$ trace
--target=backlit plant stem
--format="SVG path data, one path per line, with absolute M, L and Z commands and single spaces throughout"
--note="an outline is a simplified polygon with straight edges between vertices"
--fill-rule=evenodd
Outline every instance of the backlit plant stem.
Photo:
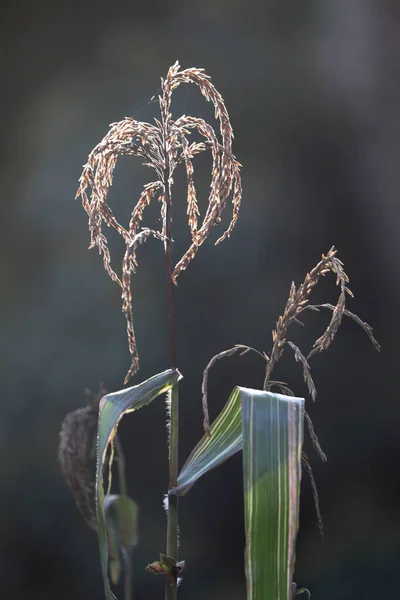
M 172 368 L 177 368 L 175 332 L 175 321 L 172 274 L 173 270 L 172 251 L 172 225 L 170 179 L 170 172 L 168 154 L 166 150 L 165 155 L 166 166 L 164 170 L 165 229 L 165 239 L 164 243 L 166 262 L 167 296 L 168 308 L 170 359 Z M 171 389 L 170 420 L 169 461 L 169 489 L 176 487 L 178 471 L 178 440 L 179 418 L 178 395 L 178 384 Z M 167 537 L 166 554 L 178 561 L 178 500 L 176 495 L 168 495 Z M 177 580 L 176 573 L 172 572 L 166 579 L 165 600 L 174 600 L 176 596 Z M 164 121 L 164 135 L 167 140 L 166 124 Z
M 167 297 L 168 305 L 169 339 L 171 368 L 177 368 L 175 333 L 175 318 L 174 309 L 173 286 L 172 276 L 173 270 L 172 247 L 172 232 L 171 193 L 169 179 L 169 168 L 164 169 L 164 179 L 165 191 L 164 195 L 165 203 L 165 238 L 164 243 L 166 262 Z
M 178 465 L 178 384 L 171 389 L 171 401 L 169 458 L 169 489 L 173 488 L 177 486 Z M 167 556 L 171 557 L 178 561 L 178 496 L 172 493 L 168 498 L 167 542 L 166 551 Z M 170 576 L 166 578 L 166 585 L 165 596 L 166 600 L 176 600 L 177 576 L 176 571 L 170 573 Z

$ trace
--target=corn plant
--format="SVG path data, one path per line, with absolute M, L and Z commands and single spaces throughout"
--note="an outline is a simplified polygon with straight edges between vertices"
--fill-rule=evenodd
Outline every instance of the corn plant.
M 151 124 L 128 118 L 113 124 L 104 138 L 91 152 L 81 175 L 78 193 L 89 219 L 91 247 L 97 247 L 109 277 L 121 287 L 122 311 L 126 319 L 128 343 L 131 361 L 124 383 L 128 382 L 139 370 L 139 358 L 134 329 L 131 280 L 138 266 L 137 247 L 152 237 L 162 242 L 165 253 L 169 328 L 170 368 L 145 381 L 112 393 L 91 394 L 89 405 L 67 415 L 62 426 L 59 456 L 62 470 L 83 516 L 89 525 L 97 530 L 106 600 L 116 600 L 111 588 L 124 572 L 125 600 L 132 599 L 131 551 L 138 541 L 137 522 L 138 508 L 127 492 L 124 454 L 116 431 L 124 414 L 138 410 L 165 393 L 168 412 L 169 484 L 165 500 L 167 515 L 166 550 L 146 570 L 165 577 L 165 599 L 174 600 L 185 563 L 178 555 L 178 497 L 185 495 L 202 476 L 241 450 L 243 458 L 243 489 L 245 512 L 245 568 L 248 600 L 291 600 L 296 595 L 310 593 L 294 584 L 295 546 L 299 522 L 299 492 L 303 465 L 311 477 L 319 522 L 322 527 L 316 490 L 309 461 L 302 449 L 304 421 L 320 458 L 326 459 L 305 408 L 305 399 L 296 397 L 285 382 L 272 379 L 273 370 L 286 348 L 293 350 L 295 360 L 300 363 L 309 394 L 315 401 L 316 391 L 308 360 L 315 354 L 327 349 L 334 339 L 344 314 L 363 327 L 377 349 L 378 345 L 369 326 L 346 308 L 346 296 L 352 295 L 348 287 L 348 278 L 333 246 L 306 276 L 304 282 L 297 287 L 292 283 L 287 304 L 272 333 L 272 348 L 269 353 L 239 344 L 214 356 L 203 373 L 202 395 L 204 435 L 195 446 L 180 471 L 178 467 L 179 400 L 178 391 L 181 376 L 176 359 L 174 312 L 174 284 L 193 259 L 214 226 L 218 225 L 230 197 L 234 213 L 228 228 L 216 243 L 230 236 L 238 218 L 242 194 L 240 165 L 232 152 L 233 132 L 223 98 L 202 69 L 193 68 L 182 70 L 176 62 L 161 82 L 160 117 Z M 263 390 L 235 387 L 218 417 L 209 424 L 207 387 L 209 370 L 216 362 L 237 353 L 253 352 L 262 358 L 265 371 Z M 121 155 L 135 155 L 155 173 L 155 179 L 145 186 L 134 207 L 127 228 L 117 221 L 107 201 L 117 157 Z M 187 180 L 187 212 L 192 244 L 174 266 L 173 260 L 172 223 L 172 192 L 175 171 L 181 165 L 185 168 Z M 204 98 L 213 104 L 219 132 L 201 118 L 184 115 L 174 118 L 170 108 L 173 90 L 183 83 L 191 83 L 198 87 Z M 288 339 L 288 329 L 308 309 L 319 311 L 322 307 L 332 312 L 329 324 L 307 355 Z M 194 179 L 194 157 L 208 150 L 212 157 L 211 184 L 205 216 L 200 216 Z M 310 294 L 322 276 L 330 272 L 334 273 L 340 292 L 337 304 L 311 305 Z M 111 256 L 103 229 L 104 225 L 115 229 L 123 238 L 125 249 L 120 276 L 111 265 Z M 160 203 L 161 229 L 140 228 L 146 206 L 156 200 Z M 120 494 L 111 494 L 111 467 L 115 456 L 117 462 Z M 204 141 L 189 141 L 192 131 L 197 131 Z

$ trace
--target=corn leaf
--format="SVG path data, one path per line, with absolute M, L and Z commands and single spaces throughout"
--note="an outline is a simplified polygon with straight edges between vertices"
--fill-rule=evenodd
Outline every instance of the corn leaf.
M 111 590 L 108 578 L 108 538 L 106 526 L 104 502 L 103 471 L 108 446 L 113 440 L 117 431 L 118 424 L 124 414 L 135 411 L 148 404 L 159 395 L 167 391 L 177 384 L 181 376 L 177 370 L 168 370 L 155 376 L 136 386 L 105 395 L 100 402 L 99 411 L 97 448 L 96 489 L 96 502 L 97 524 L 100 554 L 106 600 L 117 600 Z
M 269 597 L 278 600 L 291 600 L 296 538 L 298 527 L 299 493 L 301 474 L 301 453 L 303 437 L 304 400 L 268 392 L 237 387 L 233 391 L 226 405 L 211 426 L 211 436 L 204 435 L 190 455 L 178 477 L 178 486 L 169 492 L 184 495 L 202 475 L 221 464 L 239 450 L 243 450 L 243 487 L 244 493 L 246 542 L 245 565 L 248 600 L 264 600 Z
M 199 478 L 207 472 L 215 468 L 242 449 L 241 412 L 241 408 L 239 388 L 236 387 L 232 392 L 225 406 L 220 414 L 212 424 L 210 430 L 210 435 L 205 434 L 189 456 L 178 477 L 177 482 L 178 486 L 169 492 L 179 495 L 185 495 Z
M 249 389 L 240 388 L 242 408 L 243 459 L 246 546 L 245 557 L 245 566 L 248 600 L 264 600 L 269 597 L 279 600 L 292 600 L 292 581 L 295 557 L 295 544 L 298 527 L 300 482 L 301 478 L 301 453 L 303 437 L 304 403 L 303 399 Z

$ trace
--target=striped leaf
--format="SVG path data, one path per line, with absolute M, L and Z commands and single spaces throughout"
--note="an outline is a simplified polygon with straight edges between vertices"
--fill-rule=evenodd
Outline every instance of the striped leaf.
M 245 565 L 248 600 L 291 600 L 296 538 L 298 527 L 299 495 L 301 472 L 301 453 L 303 437 L 304 402 L 305 400 L 236 386 L 223 410 L 211 426 L 211 436 L 204 435 L 190 455 L 178 477 L 178 486 L 169 493 L 184 495 L 202 475 L 221 464 L 239 450 L 243 450 L 243 487 L 244 493 L 246 542 Z
M 292 600 L 292 584 L 295 556 L 295 544 L 298 528 L 300 483 L 301 477 L 301 453 L 303 437 L 304 403 L 303 399 L 249 389 L 240 388 L 242 406 L 243 466 L 246 541 L 245 564 L 248 600 L 264 600 L 268 597 L 278 600 Z
M 181 376 L 177 370 L 168 370 L 155 376 L 136 386 L 105 395 L 100 402 L 99 410 L 97 452 L 96 485 L 96 506 L 98 539 L 106 600 L 117 600 L 111 590 L 108 577 L 108 566 L 109 558 L 107 530 L 106 526 L 104 502 L 103 471 L 108 446 L 114 439 L 119 422 L 124 414 L 135 411 L 148 404 L 159 395 L 167 391 L 177 384 Z

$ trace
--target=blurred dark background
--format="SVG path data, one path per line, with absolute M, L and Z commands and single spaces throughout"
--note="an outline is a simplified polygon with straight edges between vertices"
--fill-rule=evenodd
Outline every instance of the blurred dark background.
M 304 476 L 295 581 L 311 589 L 313 600 L 379 599 L 399 596 L 400 539 L 399 402 L 397 386 L 398 364 L 400 129 L 400 8 L 396 0 L 191 0 L 32 2 L 14 0 L 1 2 L 1 164 L 0 279 L 1 283 L 0 554 L 0 590 L 2 600 L 103 598 L 96 535 L 83 523 L 57 464 L 58 434 L 64 415 L 85 403 L 84 387 L 96 390 L 102 380 L 110 391 L 120 389 L 129 361 L 118 287 L 107 278 L 96 250 L 88 251 L 87 216 L 74 198 L 81 169 L 91 148 L 104 136 L 109 123 L 128 115 L 146 121 L 156 116 L 160 78 L 177 58 L 183 67 L 204 66 L 226 101 L 235 133 L 234 152 L 242 164 L 244 194 L 240 219 L 231 239 L 216 248 L 213 243 L 224 229 L 216 229 L 180 281 L 176 293 L 179 366 L 185 377 L 181 386 L 181 458 L 182 462 L 202 433 L 200 385 L 203 367 L 214 354 L 239 342 L 269 351 L 271 330 L 285 303 L 292 278 L 298 282 L 334 243 L 350 276 L 355 299 L 348 306 L 373 326 L 383 352 L 376 353 L 364 332 L 352 322 L 345 322 L 329 352 L 311 359 L 318 394 L 316 405 L 306 402 L 329 462 L 323 466 L 306 441 L 318 487 L 325 526 L 325 542 L 319 537 L 309 480 Z M 241 465 L 240 455 L 202 480 L 180 504 L 181 555 L 189 562 L 180 594 L 181 600 L 244 600 Z M 163 552 L 166 522 L 161 503 L 167 487 L 165 409 L 161 400 L 122 422 L 121 433 L 129 464 L 129 491 L 141 507 L 141 543 L 134 553 L 136 600 L 162 598 L 163 581 L 144 572 L 144 566 Z M 140 269 L 133 282 L 134 314 L 142 367 L 136 382 L 169 367 L 162 247 L 153 241 L 139 251 Z M 255 355 L 221 361 L 210 376 L 210 406 L 215 417 L 234 385 L 261 386 L 264 366 Z M 124 221 L 151 172 L 131 158 L 119 162 L 109 202 Z M 188 245 L 183 173 L 174 186 L 176 258 Z M 188 85 L 176 92 L 174 112 L 210 117 L 212 113 L 197 90 Z M 306 351 L 324 329 L 329 315 L 308 313 L 306 329 L 292 329 L 292 338 Z M 298 366 L 288 354 L 275 373 L 303 396 L 306 392 Z M 196 179 L 204 211 L 208 185 L 209 159 L 197 158 Z M 325 279 L 314 300 L 336 302 L 335 280 Z M 111 242 L 116 265 L 122 249 L 114 235 Z M 155 223 L 158 208 L 155 204 L 146 223 Z

